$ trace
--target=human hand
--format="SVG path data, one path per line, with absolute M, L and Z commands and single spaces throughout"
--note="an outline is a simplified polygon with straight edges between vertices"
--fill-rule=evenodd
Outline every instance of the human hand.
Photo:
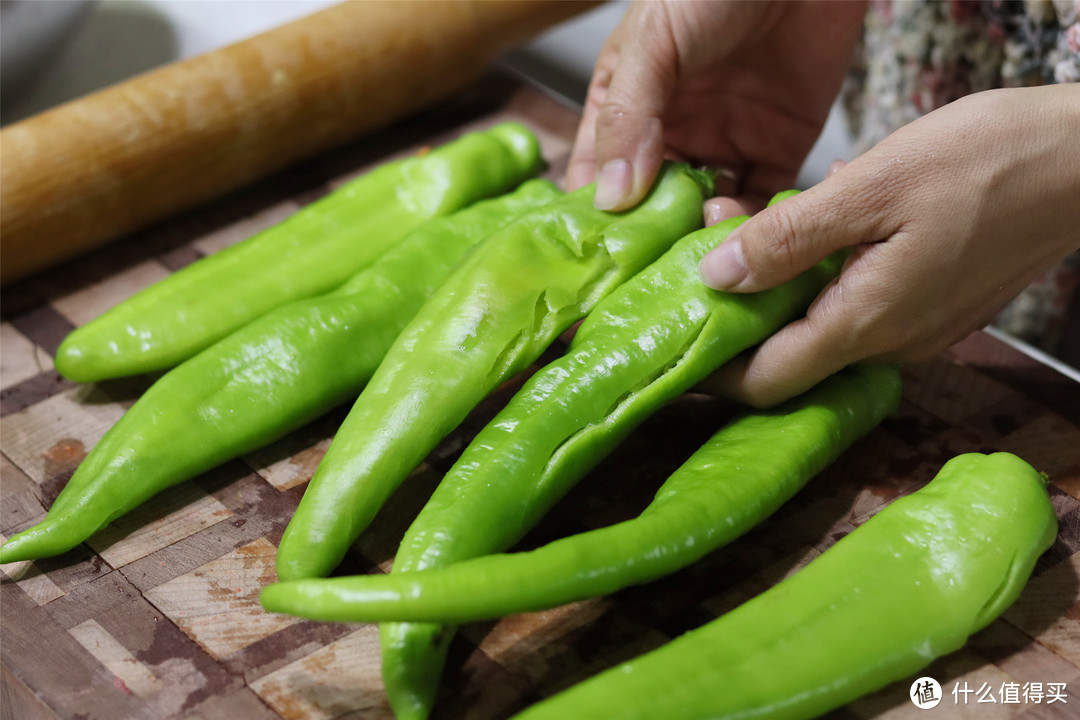
M 734 292 L 756 292 L 782 283 L 839 249 L 852 248 L 839 277 L 818 296 L 804 318 L 784 327 L 748 356 L 731 362 L 704 384 L 706 389 L 764 408 L 801 392 L 841 368 L 855 362 L 905 362 L 926 359 L 986 324 L 1038 274 L 1080 246 L 1080 86 L 1060 86 L 990 91 L 962 98 L 906 126 L 814 187 L 752 217 L 701 262 L 701 277 L 709 286 Z M 714 208 L 712 222 L 734 209 L 727 206 Z
M 596 207 L 619 211 L 637 204 L 651 186 L 665 155 L 727 169 L 731 175 L 718 183 L 718 195 L 738 194 L 746 207 L 761 208 L 771 195 L 794 184 L 800 166 L 820 132 L 839 88 L 862 26 L 865 3 L 822 1 L 798 2 L 635 2 L 603 47 L 596 66 L 566 176 L 568 190 L 597 180 Z

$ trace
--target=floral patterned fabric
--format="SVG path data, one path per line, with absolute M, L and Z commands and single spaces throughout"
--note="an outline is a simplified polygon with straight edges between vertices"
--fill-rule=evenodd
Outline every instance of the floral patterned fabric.
M 906 123 L 967 94 L 1000 87 L 1033 86 L 1054 83 L 1080 82 L 1080 0 L 873 0 L 867 14 L 861 48 L 842 95 L 856 151 L 863 152 Z M 996 320 L 994 325 L 1080 367 L 1080 268 L 1080 253 L 1076 253 L 1035 281 Z

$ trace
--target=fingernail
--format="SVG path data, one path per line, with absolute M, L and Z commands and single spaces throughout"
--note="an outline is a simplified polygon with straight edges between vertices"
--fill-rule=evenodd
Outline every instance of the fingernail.
M 624 159 L 617 159 L 605 163 L 601 168 L 596 181 L 596 190 L 594 198 L 594 207 L 601 210 L 609 210 L 618 206 L 630 193 L 633 180 L 631 163 Z
M 699 265 L 699 274 L 705 285 L 713 289 L 720 290 L 729 289 L 737 285 L 747 277 L 748 273 L 739 239 L 734 237 L 729 237 L 724 243 L 704 256 Z

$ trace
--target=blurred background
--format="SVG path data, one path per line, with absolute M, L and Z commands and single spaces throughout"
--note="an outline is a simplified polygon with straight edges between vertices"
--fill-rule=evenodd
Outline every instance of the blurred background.
M 3 75 L 0 79 L 0 122 L 7 124 L 157 66 L 196 55 L 240 40 L 333 4 L 337 0 L 1 0 L 0 22 Z M 591 72 L 603 41 L 621 18 L 628 0 L 614 0 L 549 31 L 526 46 L 507 54 L 500 63 L 504 68 L 539 85 L 571 104 L 582 104 Z M 835 110 L 799 181 L 802 186 L 811 185 L 821 178 L 834 158 L 849 159 L 849 143 L 839 110 Z

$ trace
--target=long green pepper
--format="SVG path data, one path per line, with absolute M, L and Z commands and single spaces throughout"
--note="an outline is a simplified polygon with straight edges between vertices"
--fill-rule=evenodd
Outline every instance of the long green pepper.
M 746 218 L 737 218 L 687 235 L 659 259 L 598 304 L 581 325 L 567 353 L 536 373 L 487 427 L 483 429 L 444 478 L 403 539 L 393 565 L 394 574 L 436 568 L 508 548 L 537 522 L 545 512 L 640 423 L 670 400 L 687 391 L 736 354 L 762 340 L 802 312 L 838 269 L 839 259 L 831 259 L 781 287 L 751 295 L 734 295 L 711 290 L 701 283 L 697 267 L 702 256 L 725 239 Z M 384 682 L 391 705 L 400 720 L 426 717 L 431 709 L 452 630 L 434 624 L 388 624 L 380 628 Z
M 332 293 L 291 303 L 260 317 L 161 377 L 101 440 L 77 470 L 42 522 L 10 539 L 0 550 L 0 563 L 55 555 L 70 550 L 113 520 L 163 490 L 219 464 L 267 444 L 356 395 L 372 375 L 391 344 L 427 298 L 478 243 L 526 211 L 545 205 L 563 194 L 545 180 L 533 180 L 501 198 L 479 202 L 448 217 L 430 220 L 406 236 L 399 244 Z
M 1011 453 L 961 455 L 949 461 L 926 487 L 894 502 L 793 576 L 714 621 L 636 659 L 613 668 L 519 714 L 515 720 L 733 720 L 737 718 L 808 720 L 919 671 L 934 659 L 960 649 L 971 635 L 989 624 L 1018 598 L 1038 558 L 1054 541 L 1058 524 L 1041 475 Z
M 899 404 L 901 385 L 897 369 L 885 365 L 850 368 L 773 411 L 748 414 L 721 429 L 664 483 L 647 509 L 638 518 L 557 541 L 530 552 L 479 557 L 437 569 L 406 573 L 285 582 L 264 589 L 261 600 L 265 608 L 315 619 L 360 622 L 393 620 L 402 621 L 466 622 L 546 608 L 615 591 L 629 585 L 651 580 L 683 567 L 737 538 L 776 510 L 857 439 L 881 422 Z
M 448 214 L 475 201 L 506 192 L 536 172 L 542 163 L 538 141 L 529 130 L 515 123 L 505 123 L 484 132 L 470 133 L 427 154 L 383 164 L 295 213 L 285 221 L 246 240 L 200 260 L 144 290 L 71 333 L 59 347 L 54 365 L 68 379 L 87 382 L 168 369 L 195 355 L 229 333 L 274 308 L 292 301 L 329 292 L 371 263 L 413 229 L 429 219 Z
M 448 432 L 458 425 L 480 400 L 503 381 L 525 369 L 568 326 L 594 308 L 599 301 L 671 246 L 674 241 L 702 225 L 701 204 L 711 191 L 711 177 L 680 164 L 670 164 L 643 203 L 624 214 L 610 214 L 593 208 L 591 185 L 528 214 L 493 236 L 461 265 L 404 330 L 353 407 L 316 472 L 280 544 L 277 565 L 279 577 L 288 579 L 329 575 L 390 494 Z

